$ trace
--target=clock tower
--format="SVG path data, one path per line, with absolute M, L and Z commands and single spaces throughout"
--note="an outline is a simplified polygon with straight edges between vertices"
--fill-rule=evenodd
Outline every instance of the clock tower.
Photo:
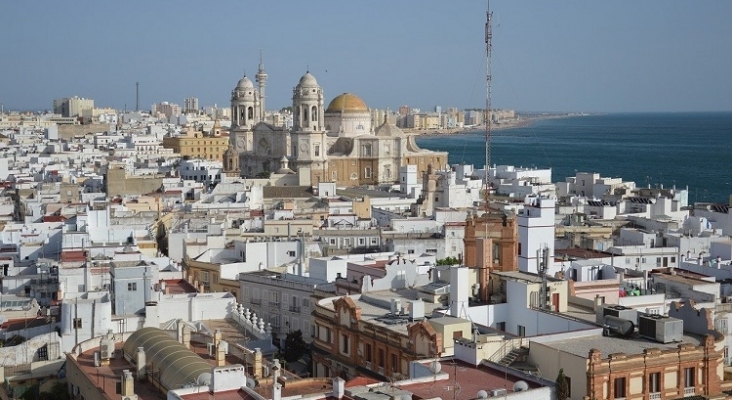
M 314 76 L 307 71 L 293 90 L 293 126 L 291 136 L 291 157 L 293 161 L 292 165 L 297 171 L 299 178 L 299 184 L 305 186 L 313 186 L 320 182 L 330 181 L 328 175 L 328 166 L 323 104 L 324 104 L 323 90 L 318 84 Z

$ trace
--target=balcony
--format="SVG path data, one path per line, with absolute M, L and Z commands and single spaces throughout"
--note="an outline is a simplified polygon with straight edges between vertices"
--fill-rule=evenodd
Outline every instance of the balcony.
M 293 305 L 289 306 L 289 311 L 296 313 L 300 313 L 301 308 L 298 306 L 291 306 Z
M 269 306 L 276 308 L 280 308 L 280 302 L 276 301 L 270 301 L 268 302 Z
M 661 400 L 662 397 L 660 392 L 657 392 L 653 393 L 649 393 L 649 400 Z
M 696 395 L 695 394 L 695 387 L 686 387 L 683 392 L 684 396 Z
M 262 303 L 261 299 L 251 298 L 250 299 L 250 303 L 256 305 L 261 305 Z

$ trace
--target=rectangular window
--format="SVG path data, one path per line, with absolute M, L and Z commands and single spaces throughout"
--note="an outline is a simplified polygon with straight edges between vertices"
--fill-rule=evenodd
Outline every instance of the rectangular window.
M 73 328 L 76 329 L 82 329 L 82 319 L 80 318 L 74 318 L 73 321 Z
M 371 178 L 371 167 L 365 167 L 364 172 L 364 177 L 367 178 Z
M 684 388 L 688 388 L 695 387 L 695 368 L 691 367 L 692 368 L 684 368 Z
M 618 399 L 624 399 L 626 396 L 626 379 L 627 378 L 624 377 L 620 378 L 616 378 L 614 381 L 613 394 L 613 398 Z
M 315 145 L 314 155 L 317 157 L 320 156 L 320 147 L 319 145 Z
M 398 364 L 398 356 L 395 354 L 391 354 L 391 363 L 392 373 L 396 373 L 399 371 Z
M 518 336 L 523 337 L 525 337 L 525 327 L 521 325 L 518 325 L 517 330 Z
M 350 354 L 350 345 L 349 336 L 346 334 L 342 334 L 341 337 L 341 353 L 346 354 L 346 355 Z
M 658 372 L 654 373 L 650 373 L 648 376 L 648 392 L 651 393 L 658 393 L 661 391 L 660 378 L 660 374 L 661 373 Z
M 295 251 L 287 251 L 287 255 L 291 257 L 295 257 L 296 253 Z
M 132 283 L 128 283 L 128 291 L 136 291 L 137 289 L 136 281 Z
M 370 362 L 372 361 L 371 351 L 372 352 L 371 344 L 365 344 L 364 347 L 364 355 L 365 361 Z
M 326 342 L 328 343 L 332 343 L 331 333 L 331 329 L 330 328 L 326 328 Z
M 378 366 L 383 368 L 384 366 L 384 350 L 382 349 L 378 349 L 378 355 L 377 359 L 378 363 Z

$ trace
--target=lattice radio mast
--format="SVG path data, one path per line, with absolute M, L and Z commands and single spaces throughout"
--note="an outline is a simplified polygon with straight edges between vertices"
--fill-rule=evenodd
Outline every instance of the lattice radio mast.
M 486 115 L 485 128 L 485 169 L 484 184 L 486 208 L 488 210 L 490 193 L 489 172 L 491 161 L 491 130 L 492 126 L 491 109 L 491 85 L 492 81 L 491 64 L 492 40 L 492 26 L 491 28 L 492 13 L 490 10 L 490 2 L 489 0 L 486 15 L 485 36 L 486 50 L 486 104 L 485 109 Z

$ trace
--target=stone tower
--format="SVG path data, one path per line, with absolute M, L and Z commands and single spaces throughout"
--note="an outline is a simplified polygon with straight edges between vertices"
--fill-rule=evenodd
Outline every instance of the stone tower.
M 260 121 L 260 109 L 259 96 L 251 80 L 245 75 L 238 83 L 236 87 L 232 92 L 231 101 L 231 108 L 232 120 L 230 136 L 230 142 L 238 152 L 249 151 L 252 149 L 253 136 L 252 129 L 256 123 Z
M 327 176 L 328 168 L 326 142 L 326 131 L 324 125 L 324 112 L 323 107 L 324 101 L 323 90 L 318 84 L 314 76 L 307 71 L 293 90 L 293 126 L 291 136 L 292 151 L 291 155 L 294 166 L 299 176 L 299 184 L 305 186 L 315 185 L 319 182 L 329 181 Z

